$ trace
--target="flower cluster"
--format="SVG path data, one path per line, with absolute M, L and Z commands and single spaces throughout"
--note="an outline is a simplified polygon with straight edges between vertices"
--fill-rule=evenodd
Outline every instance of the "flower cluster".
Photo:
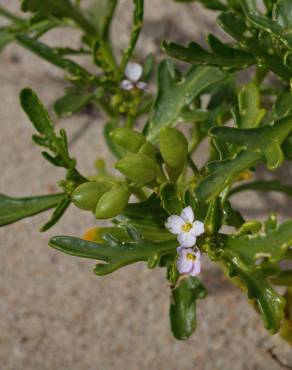
M 146 90 L 147 86 L 147 84 L 139 79 L 142 77 L 143 70 L 142 66 L 140 64 L 136 63 L 129 62 L 126 67 L 124 74 L 125 74 L 126 79 L 122 80 L 120 86 L 123 90 L 131 90 L 135 88 L 142 90 Z
M 200 259 L 201 255 L 199 250 L 195 245 L 197 236 L 198 236 L 204 233 L 204 225 L 202 222 L 195 220 L 194 215 L 192 208 L 189 206 L 184 208 L 180 216 L 176 215 L 169 216 L 165 225 L 169 231 L 177 236 L 178 241 L 180 245 L 177 250 L 179 256 L 177 262 L 177 268 L 180 273 L 184 274 L 188 274 L 192 276 L 196 276 L 200 273 L 201 267 Z

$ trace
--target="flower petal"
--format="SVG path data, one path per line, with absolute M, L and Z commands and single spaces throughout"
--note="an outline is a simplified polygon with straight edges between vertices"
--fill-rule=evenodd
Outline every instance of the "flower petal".
M 194 214 L 192 209 L 191 206 L 187 206 L 189 207 L 184 208 L 182 211 L 180 216 L 185 220 L 185 222 L 189 223 L 193 223 L 194 219 Z
M 192 276 L 197 276 L 201 271 L 201 264 L 200 260 L 195 260 L 197 261 L 194 261 L 192 268 L 192 270 L 188 273 Z
M 120 88 L 124 90 L 130 90 L 134 88 L 134 86 L 131 81 L 130 81 L 126 79 L 124 80 L 122 80 L 120 84 Z
M 146 90 L 148 86 L 147 83 L 140 81 L 138 81 L 136 85 L 137 88 L 141 90 Z
M 178 235 L 178 240 L 180 244 L 180 246 L 187 248 L 194 246 L 196 242 L 196 236 L 189 232 L 183 232 Z
M 125 76 L 130 80 L 133 82 L 137 82 L 140 78 L 142 76 L 142 72 L 143 70 L 141 65 L 137 63 L 131 63 L 131 62 L 127 64 L 125 71 Z
M 193 270 L 192 269 L 193 267 L 194 261 L 191 260 L 187 258 L 187 253 L 181 253 L 177 260 L 177 268 L 180 273 L 185 274 L 186 274 Z
M 165 222 L 165 226 L 171 233 L 176 234 L 177 234 L 181 233 L 182 229 L 183 224 L 184 226 L 184 221 L 181 217 L 176 215 L 171 215 L 173 216 L 168 217 L 166 224 Z
M 195 221 L 193 224 L 193 226 L 191 230 L 190 231 L 193 235 L 198 236 L 204 233 L 204 223 L 203 223 L 200 221 Z

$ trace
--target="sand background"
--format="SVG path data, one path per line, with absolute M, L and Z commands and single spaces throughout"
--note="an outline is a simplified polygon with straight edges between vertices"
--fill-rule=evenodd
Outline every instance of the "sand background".
M 97 277 L 91 272 L 94 262 L 65 255 L 48 247 L 47 242 L 51 236 L 61 234 L 81 236 L 86 229 L 96 224 L 93 218 L 84 213 L 80 212 L 72 206 L 59 224 L 45 234 L 39 234 L 38 229 L 49 218 L 49 212 L 0 229 L 0 370 L 216 370 L 277 370 L 283 368 L 273 360 L 267 351 L 272 347 L 284 363 L 292 366 L 291 348 L 276 336 L 270 337 L 263 327 L 261 320 L 240 292 L 226 281 L 217 267 L 206 261 L 203 266 L 202 279 L 209 291 L 209 296 L 198 304 L 198 330 L 187 342 L 178 342 L 170 334 L 168 318 L 169 292 L 163 270 L 148 270 L 143 263 L 124 268 L 106 277 Z M 35 89 L 48 108 L 56 97 L 62 96 L 64 85 L 62 72 L 16 45 L 10 45 L 0 55 L 0 191 L 13 196 L 24 196 L 58 191 L 54 183 L 63 176 L 63 171 L 55 168 L 41 158 L 39 149 L 30 141 L 33 129 L 19 105 L 18 94 L 22 87 L 29 86 Z M 145 0 L 145 25 L 136 54 L 137 60 L 142 60 L 148 52 L 157 52 L 161 38 L 183 42 L 194 39 L 203 41 L 206 34 L 214 28 L 214 16 L 197 4 L 179 4 L 165 0 Z M 78 158 L 79 167 L 84 174 L 92 172 L 92 161 L 99 156 L 112 160 L 103 143 L 102 132 L 104 116 L 89 117 L 85 114 L 79 114 L 70 119 L 56 120 L 59 127 L 65 127 L 69 135 L 71 152 Z M 291 215 L 291 203 L 279 196 L 261 196 L 246 192 L 238 201 L 238 205 L 247 217 L 263 219 L 267 209 L 280 211 L 282 219 Z M 126 45 L 131 15 L 131 2 L 121 0 L 117 20 L 114 25 L 115 43 L 119 51 Z M 52 45 L 78 45 L 78 35 L 67 30 L 55 30 L 44 39 Z M 0 5 L 6 5 L 11 9 L 18 9 L 18 0 L 0 0 Z M 286 166 L 277 175 L 287 180 L 292 173 Z M 265 170 L 260 168 L 260 175 L 265 176 Z M 203 149 L 199 155 L 198 161 L 203 158 Z

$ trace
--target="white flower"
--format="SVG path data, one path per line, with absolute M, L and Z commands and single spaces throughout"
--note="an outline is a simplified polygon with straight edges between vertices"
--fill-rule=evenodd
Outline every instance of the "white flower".
M 177 260 L 177 267 L 178 271 L 182 274 L 186 274 L 188 275 L 195 276 L 199 274 L 201 270 L 201 264 L 200 260 L 201 254 L 199 250 L 197 249 L 194 250 L 190 248 L 177 247 L 177 251 L 179 255 L 179 256 Z
M 137 88 L 141 90 L 145 90 L 147 88 L 147 84 L 145 82 L 139 81 L 142 75 L 143 69 L 141 65 L 137 63 L 133 63 L 129 62 L 126 67 L 125 72 L 125 77 L 127 77 L 128 78 L 121 81 L 120 87 L 125 90 L 131 90 L 136 87 Z
M 199 221 L 194 221 L 194 214 L 192 209 L 189 205 L 188 207 L 184 208 L 180 216 L 176 215 L 173 215 L 168 218 L 165 226 L 171 233 L 176 234 L 181 247 L 188 248 L 193 247 L 196 243 L 196 237 L 204 233 L 204 224 Z

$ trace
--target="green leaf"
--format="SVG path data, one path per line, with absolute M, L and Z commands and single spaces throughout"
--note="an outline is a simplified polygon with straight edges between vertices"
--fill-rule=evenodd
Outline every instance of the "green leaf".
M 229 268 L 230 277 L 238 276 L 247 289 L 248 299 L 255 299 L 256 302 L 263 319 L 265 328 L 270 331 L 271 334 L 275 334 L 279 330 L 281 322 L 284 316 L 284 310 L 286 302 L 282 296 L 274 290 L 267 280 L 267 278 L 262 271 L 254 266 L 245 263 L 242 259 L 240 254 L 232 250 L 232 248 L 226 248 L 224 251 L 224 258 Z
M 182 78 L 179 78 L 173 63 L 169 60 L 165 60 L 160 63 L 158 73 L 158 91 L 150 116 L 148 128 L 148 134 L 147 139 L 152 142 L 156 142 L 161 128 L 166 127 L 173 127 L 179 123 L 182 110 L 187 106 L 201 93 L 207 88 L 219 81 L 223 80 L 227 75 L 220 70 L 213 67 L 191 67 L 188 71 Z
M 174 252 L 177 246 L 177 241 L 172 239 L 167 241 L 159 242 L 150 241 L 142 238 L 135 228 L 129 226 L 127 230 L 131 241 L 120 241 L 109 234 L 103 236 L 104 241 L 100 244 L 80 239 L 67 236 L 55 236 L 50 240 L 49 245 L 65 253 L 81 257 L 90 258 L 103 261 L 106 263 L 98 263 L 95 267 L 94 272 L 98 275 L 104 275 L 112 272 L 122 267 L 139 261 L 147 261 L 148 267 L 152 268 L 156 266 L 162 256 Z
M 131 57 L 134 50 L 140 34 L 142 27 L 143 23 L 144 9 L 144 0 L 133 0 L 134 5 L 133 20 L 133 24 L 131 32 L 130 39 L 128 47 L 124 50 L 121 63 L 121 72 L 124 73 L 124 71 L 128 62 Z
M 182 203 L 182 199 L 178 193 L 178 189 L 176 184 L 165 182 L 160 188 L 160 195 L 163 208 L 171 215 L 179 215 L 181 212 L 183 207 Z
M 37 131 L 42 135 L 46 137 L 50 140 L 54 140 L 56 137 L 54 130 L 53 124 L 49 116 L 47 111 L 35 93 L 29 88 L 26 88 L 21 91 L 20 96 L 20 101 L 23 109 L 26 113 Z
M 196 328 L 197 324 L 196 315 L 196 299 L 203 299 L 207 296 L 207 291 L 198 279 L 194 277 L 189 276 L 181 281 L 178 287 L 172 290 L 171 302 L 170 305 L 170 313 L 171 329 L 173 334 L 177 339 L 181 340 L 185 340 L 189 338 Z
M 210 51 L 205 49 L 195 42 L 191 42 L 187 47 L 182 46 L 175 43 L 168 43 L 164 41 L 162 44 L 162 48 L 166 53 L 172 57 L 189 63 L 203 65 L 209 65 L 223 67 L 227 70 L 232 70 L 243 69 L 255 64 L 256 64 L 256 59 L 252 54 L 240 49 L 222 42 L 213 35 L 208 35 L 208 42 L 210 47 Z
M 13 41 L 14 39 L 14 35 L 9 32 L 9 31 L 4 28 L 0 29 L 0 51 L 9 43 Z
M 238 145 L 243 149 L 233 158 L 219 161 L 209 162 L 206 168 L 209 174 L 206 178 L 201 181 L 196 189 L 196 195 L 200 201 L 209 201 L 219 195 L 223 190 L 231 185 L 242 172 L 252 167 L 259 161 L 265 161 L 269 170 L 273 170 L 280 166 L 283 162 L 284 156 L 280 146 L 284 140 L 292 130 L 292 120 L 290 116 L 274 123 L 274 125 L 251 129 L 241 129 L 229 127 L 215 127 L 210 130 L 210 136 L 217 138 L 222 141 L 229 142 Z
M 90 20 L 92 25 L 98 30 L 101 37 L 105 41 L 109 39 L 110 33 L 110 29 L 115 10 L 119 0 L 95 0 L 91 5 L 88 11 L 88 16 Z
M 244 85 L 238 96 L 238 109 L 233 109 L 233 114 L 238 128 L 247 129 L 254 128 L 258 127 L 266 113 L 265 109 L 260 108 L 260 95 L 258 87 L 252 83 L 248 83 L 250 84 Z
M 61 218 L 69 206 L 71 202 L 70 198 L 68 197 L 69 196 L 65 197 L 59 202 L 54 211 L 49 221 L 41 227 L 40 231 L 42 232 L 46 231 L 57 223 Z
M 290 0 L 278 0 L 274 8 L 273 19 L 260 15 L 258 12 L 254 11 L 247 10 L 246 14 L 249 21 L 257 28 L 265 31 L 269 33 L 274 37 L 285 44 L 292 51 L 292 32 L 291 34 L 292 26 L 292 4 Z
M 273 106 L 273 115 L 275 119 L 278 119 L 283 118 L 287 116 L 292 115 L 292 93 L 289 91 L 283 91 L 278 97 L 275 102 Z
M 154 226 L 160 228 L 165 229 L 164 224 L 168 216 L 167 212 L 161 207 L 160 200 L 154 192 L 147 200 L 143 202 L 135 203 L 128 204 L 121 214 L 115 218 L 115 222 L 123 226 L 132 225 L 137 226 Z
M 86 84 L 91 84 L 97 82 L 96 77 L 92 75 L 88 72 L 82 67 L 72 60 L 66 59 L 59 55 L 57 51 L 47 45 L 42 42 L 36 40 L 25 35 L 17 35 L 16 38 L 19 43 L 24 47 L 44 59 L 56 66 L 64 70 L 72 76 L 72 81 L 78 81 L 82 82 Z
M 0 226 L 3 226 L 15 222 L 24 218 L 29 217 L 54 207 L 64 198 L 65 194 L 63 193 L 57 193 L 59 194 L 46 195 L 29 197 L 21 198 L 15 198 L 0 194 Z
M 287 250 L 292 244 L 292 220 L 288 220 L 278 226 L 276 225 L 269 229 L 269 225 L 274 221 L 273 215 L 272 218 L 267 221 L 265 226 L 265 230 L 261 230 L 259 233 L 251 235 L 230 235 L 228 238 L 228 243 L 234 252 L 240 254 L 245 263 L 248 265 L 249 263 L 253 264 L 258 260 L 256 259 L 264 258 L 268 259 L 272 264 L 276 264 L 282 260 Z
M 279 330 L 284 314 L 284 308 L 286 303 L 282 296 L 273 289 L 268 280 L 269 275 L 274 275 L 278 274 L 278 265 L 280 261 L 286 258 L 286 253 L 292 245 L 292 218 L 278 226 L 273 215 L 265 222 L 265 227 L 254 234 L 232 235 L 228 235 L 225 241 L 226 245 L 223 250 L 225 263 L 226 261 L 231 276 L 238 276 L 247 288 L 248 298 L 256 300 L 260 312 L 263 318 L 265 327 L 273 334 Z M 262 258 L 264 262 L 258 263 Z
M 56 114 L 60 117 L 68 116 L 80 111 L 83 108 L 91 101 L 94 95 L 93 93 L 85 92 L 79 91 L 81 92 L 71 92 L 56 100 L 54 104 L 54 110 Z
M 241 147 L 261 155 L 265 159 L 268 169 L 273 170 L 280 166 L 283 162 L 284 156 L 280 146 L 284 140 L 290 133 L 292 130 L 292 117 L 287 117 L 277 121 L 271 126 L 267 126 L 251 129 L 241 129 L 229 127 L 215 127 L 210 130 L 210 135 L 223 141 L 238 145 Z
M 36 13 L 38 17 L 43 18 L 53 17 L 60 18 L 69 18 L 73 20 L 83 29 L 89 34 L 96 35 L 96 31 L 92 25 L 84 16 L 76 6 L 69 0 L 22 0 L 21 5 L 22 11 Z
M 282 57 L 274 51 L 274 47 L 270 39 L 268 38 L 266 33 L 262 33 L 254 32 L 254 29 L 248 27 L 243 17 L 233 12 L 223 12 L 217 18 L 220 26 L 229 34 L 238 41 L 237 47 L 255 56 L 258 67 L 268 69 L 272 71 L 278 76 L 284 80 L 289 82 L 291 77 L 291 69 L 286 66 Z
M 270 181 L 256 181 L 243 184 L 233 188 L 229 193 L 228 196 L 231 196 L 237 193 L 244 191 L 254 190 L 259 191 L 271 191 L 278 192 L 286 194 L 290 196 L 292 196 L 292 186 L 285 185 L 281 184 L 278 180 L 274 180 Z
M 292 345 L 292 288 L 290 287 L 289 287 L 286 292 L 284 296 L 285 299 L 287 303 L 285 310 L 285 317 L 283 321 L 279 332 L 280 336 L 284 339 L 291 345 Z

